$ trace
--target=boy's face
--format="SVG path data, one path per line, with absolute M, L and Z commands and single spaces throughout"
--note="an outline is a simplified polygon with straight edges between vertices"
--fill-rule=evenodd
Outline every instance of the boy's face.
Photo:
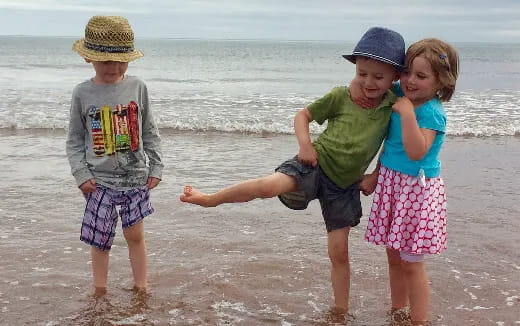
M 395 67 L 389 64 L 379 61 L 360 56 L 356 57 L 356 74 L 354 80 L 360 86 L 364 96 L 368 99 L 373 100 L 381 100 L 383 96 L 390 87 L 392 87 L 392 83 L 398 79 L 399 75 Z
M 122 80 L 126 71 L 128 67 L 128 62 L 106 61 L 91 61 L 87 59 L 86 61 L 92 64 L 96 72 L 96 76 L 94 78 L 94 82 L 100 84 L 113 84 L 118 82 Z

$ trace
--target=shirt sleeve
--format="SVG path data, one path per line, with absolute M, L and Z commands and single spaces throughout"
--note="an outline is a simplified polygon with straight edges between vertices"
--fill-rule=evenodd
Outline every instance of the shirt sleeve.
M 82 112 L 81 102 L 79 97 L 77 88 L 75 88 L 72 95 L 68 133 L 66 143 L 66 152 L 69 163 L 71 167 L 71 172 L 75 179 L 78 186 L 79 186 L 88 180 L 94 178 L 87 166 L 86 161 L 85 139 L 86 135 L 86 120 Z
M 343 89 L 347 92 L 347 87 L 337 87 L 332 89 L 329 93 L 318 99 L 308 106 L 307 108 L 311 114 L 312 119 L 321 125 L 327 120 L 337 115 L 337 110 L 340 106 L 338 102 L 340 99 L 339 92 Z
M 162 159 L 161 139 L 159 133 L 159 131 L 154 119 L 150 104 L 150 101 L 146 85 L 143 85 L 141 95 L 143 100 L 142 123 L 143 130 L 142 134 L 143 140 L 143 147 L 149 161 L 149 172 L 148 177 L 154 177 L 160 179 L 162 178 L 162 173 L 164 166 Z
M 420 128 L 429 129 L 437 131 L 441 133 L 445 133 L 446 129 L 446 117 L 441 103 L 434 102 L 430 101 L 416 109 L 416 113 L 418 125 Z

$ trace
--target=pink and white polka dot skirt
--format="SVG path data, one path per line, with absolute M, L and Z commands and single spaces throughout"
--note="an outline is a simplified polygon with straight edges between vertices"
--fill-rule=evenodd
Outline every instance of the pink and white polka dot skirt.
M 427 178 L 424 186 L 419 185 L 418 178 L 389 169 L 381 165 L 379 172 L 378 182 L 374 194 L 372 206 L 365 236 L 366 240 L 373 243 L 409 253 L 416 254 L 434 254 L 439 253 L 446 248 L 446 198 L 444 182 L 441 177 Z

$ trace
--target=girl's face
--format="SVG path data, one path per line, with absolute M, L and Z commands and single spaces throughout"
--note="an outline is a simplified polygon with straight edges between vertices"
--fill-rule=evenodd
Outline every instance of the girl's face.
M 128 67 L 128 62 L 106 61 L 92 61 L 92 63 L 96 72 L 96 76 L 94 78 L 94 82 L 97 84 L 114 84 L 122 80 L 126 71 Z
M 401 87 L 406 97 L 411 100 L 415 107 L 417 107 L 434 98 L 440 86 L 439 80 L 434 72 L 430 63 L 423 56 L 417 56 L 411 63 L 410 67 L 402 72 L 400 77 Z

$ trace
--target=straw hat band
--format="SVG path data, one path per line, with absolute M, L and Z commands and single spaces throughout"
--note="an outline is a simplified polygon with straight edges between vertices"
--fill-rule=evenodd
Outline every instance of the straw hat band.
M 128 53 L 134 51 L 134 47 L 132 46 L 117 46 L 101 45 L 92 43 L 85 40 L 84 43 L 85 48 L 96 51 L 100 52 L 111 53 Z

